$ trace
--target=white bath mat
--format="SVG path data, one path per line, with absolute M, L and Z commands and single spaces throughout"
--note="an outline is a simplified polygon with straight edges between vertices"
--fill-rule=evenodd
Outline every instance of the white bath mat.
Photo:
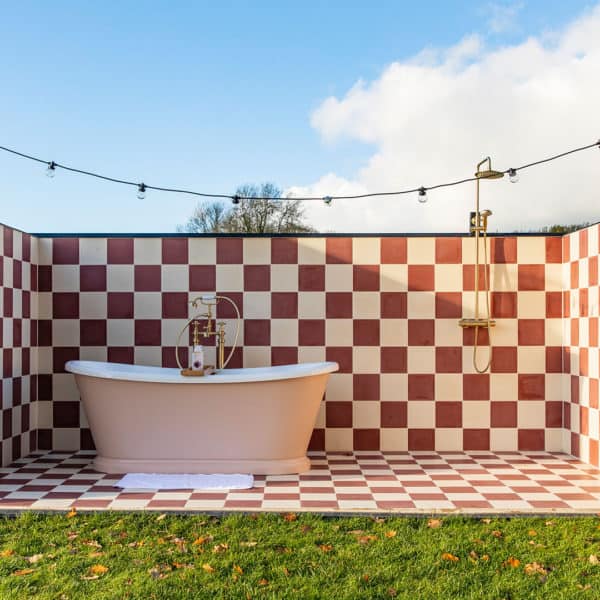
M 223 490 L 252 488 L 254 480 L 252 475 L 244 474 L 163 474 L 129 473 L 113 485 L 114 487 L 144 489 L 216 489 Z

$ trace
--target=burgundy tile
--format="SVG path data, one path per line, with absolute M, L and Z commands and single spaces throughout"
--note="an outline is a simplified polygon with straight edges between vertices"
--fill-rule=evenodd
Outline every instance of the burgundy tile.
M 270 346 L 270 320 L 266 319 L 244 319 L 244 344 L 247 346 Z
M 435 429 L 408 429 L 408 449 L 416 451 L 429 450 L 434 450 L 435 444 Z M 412 499 L 417 499 L 417 496 L 422 496 L 419 494 L 411 494 Z M 436 495 L 436 499 L 447 499 L 442 495 Z M 424 500 L 429 498 L 420 498 Z
M 79 238 L 54 238 L 52 241 L 52 263 L 56 265 L 75 264 L 79 263 Z
M 134 364 L 134 347 L 107 347 L 107 360 L 110 362 L 114 362 L 126 364 Z
M 515 237 L 496 237 L 491 239 L 491 263 L 517 263 L 517 241 Z
M 3 298 L 4 302 L 3 311 L 3 315 L 6 317 L 13 317 L 13 299 L 14 293 L 11 288 L 3 288 Z
M 462 372 L 462 347 L 436 347 L 436 373 L 458 373 Z
M 463 447 L 465 451 L 478 450 L 489 450 L 490 446 L 490 429 L 463 429 Z
M 353 322 L 353 342 L 355 346 L 378 346 L 380 342 L 380 323 L 379 319 L 355 319 Z
M 216 269 L 215 265 L 189 265 L 189 287 L 190 291 L 216 291 Z
M 562 241 L 561 237 L 547 237 L 545 241 L 546 249 L 546 263 L 562 263 Z
M 380 310 L 381 318 L 407 318 L 407 292 L 381 292 L 380 297 Z
M 300 265 L 298 269 L 298 279 L 299 291 L 325 291 L 325 265 Z
M 463 290 L 468 291 L 473 291 L 475 288 L 475 265 L 467 264 L 463 266 Z M 478 271 L 479 283 L 479 289 L 481 290 L 485 283 L 486 270 L 487 272 L 488 283 L 490 280 L 490 269 L 485 269 L 484 265 L 480 265 Z
M 518 429 L 518 448 L 520 451 L 531 450 L 544 450 L 545 442 L 544 429 Z
M 80 413 L 79 409 L 80 405 L 80 401 L 55 401 L 52 403 L 53 413 L 53 428 L 80 428 Z
M 588 234 L 589 230 L 587 229 L 583 229 L 578 232 L 579 238 L 579 258 L 584 258 L 588 256 L 589 252 L 589 238 Z
M 380 400 L 380 376 L 377 374 L 353 374 L 353 400 Z
M 517 373 L 517 347 L 508 347 L 492 346 L 492 352 L 491 373 Z
M 325 430 L 321 428 L 315 428 L 312 433 L 308 449 L 312 451 L 315 450 L 324 450 L 325 446 Z
M 553 347 L 547 346 L 545 350 L 546 352 L 546 373 L 559 373 L 563 372 L 562 357 L 562 347 L 560 346 Z
M 138 292 L 143 291 L 161 291 L 161 265 L 135 265 L 134 270 L 134 290 Z
M 436 318 L 453 318 L 460 319 L 462 316 L 462 292 L 435 292 L 435 314 Z
M 80 322 L 80 346 L 106 346 L 107 342 L 107 323 L 105 319 L 82 319 Z
M 381 264 L 403 264 L 407 263 L 407 238 L 382 237 L 380 242 Z
M 107 260 L 108 264 L 134 264 L 134 242 L 133 238 L 109 238 L 107 241 Z
M 434 400 L 435 396 L 435 376 L 432 374 L 408 374 L 408 400 Z
M 53 318 L 58 319 L 75 319 L 79 318 L 79 294 L 72 292 L 54 292 L 52 296 Z
M 271 317 L 273 318 L 294 319 L 298 317 L 298 294 L 295 292 L 271 292 Z
M 225 300 L 223 300 L 218 303 L 216 310 L 216 317 L 219 319 L 232 319 L 236 318 L 235 310 L 231 303 Z M 221 290 L 217 290 L 220 296 L 228 297 L 232 301 L 234 302 L 238 309 L 242 318 L 244 315 L 244 310 L 243 293 L 239 292 L 229 292 Z
M 162 292 L 162 318 L 170 318 L 187 319 L 189 311 L 188 296 L 188 292 Z
M 435 238 L 435 262 L 441 264 L 460 264 L 462 261 L 462 238 Z
M 241 264 L 243 261 L 243 238 L 217 238 L 217 263 L 222 264 Z
M 432 319 L 410 319 L 408 322 L 408 346 L 433 346 L 435 342 L 435 321 Z
M 279 365 L 283 365 L 294 364 L 298 363 L 298 347 L 271 347 L 271 365 L 275 366 Z
M 382 347 L 380 351 L 381 373 L 407 373 L 407 348 L 403 346 L 397 347 Z
M 289 238 L 271 238 L 271 264 L 296 264 L 298 261 L 298 238 Z
M 3 247 L 4 251 L 3 252 L 4 256 L 9 257 L 13 256 L 14 235 L 14 231 L 9 227 L 5 226 L 3 230 Z
M 40 265 L 38 268 L 38 291 L 43 292 L 52 292 L 52 265 Z
M 269 291 L 271 287 L 270 282 L 270 265 L 244 265 L 244 291 Z
M 339 373 L 352 373 L 353 367 L 353 347 L 338 347 L 326 346 L 326 360 L 329 361 L 337 362 L 339 366 Z
M 441 428 L 458 428 L 462 427 L 462 402 L 446 401 L 439 401 L 435 403 L 436 423 L 436 427 Z
M 407 426 L 407 402 L 403 401 L 383 401 L 380 405 L 380 420 L 382 428 L 403 428 Z
M 352 318 L 353 312 L 353 301 L 352 292 L 326 292 L 326 318 Z
M 545 401 L 546 423 L 546 428 L 557 428 L 562 427 L 562 402 L 558 401 Z
M 518 374 L 518 400 L 545 400 L 545 378 L 544 374 Z
M 545 265 L 531 264 L 518 264 L 518 289 L 521 291 L 541 291 L 545 290 Z
M 331 264 L 352 264 L 352 238 L 332 237 L 328 237 L 326 240 L 326 263 Z
M 570 287 L 573 289 L 579 289 L 579 262 L 570 262 Z
M 22 289 L 22 273 L 23 269 L 22 261 L 13 258 L 13 280 L 12 287 L 16 289 Z
M 517 292 L 491 292 L 490 296 L 491 304 L 490 310 L 493 318 L 517 318 Z
M 380 446 L 380 429 L 367 429 L 353 428 L 353 446 L 355 450 L 378 450 Z
M 136 319 L 134 323 L 134 342 L 135 346 L 160 346 L 162 341 L 161 328 L 161 321 L 152 319 Z
M 353 291 L 378 291 L 380 288 L 380 278 L 379 265 L 353 265 Z
M 79 360 L 79 347 L 55 347 L 52 349 L 53 359 L 53 370 L 54 374 L 59 373 L 65 373 L 65 369 L 64 367 L 65 363 L 71 360 Z
M 490 420 L 492 428 L 513 428 L 517 427 L 517 401 L 492 401 L 490 404 Z
M 599 279 L 599 273 L 598 264 L 599 256 L 593 256 L 589 258 L 588 265 L 588 282 L 590 286 L 594 286 L 598 285 Z
M 105 265 L 82 265 L 80 268 L 80 291 L 85 292 L 97 292 L 106 291 L 107 287 L 107 269 Z
M 134 294 L 130 292 L 109 292 L 107 295 L 107 317 L 115 319 L 130 319 L 134 317 Z
M 490 385 L 489 374 L 463 374 L 463 400 L 490 400 Z
M 325 346 L 325 319 L 300 319 L 298 322 L 298 338 L 300 346 Z
M 435 287 L 434 280 L 435 282 L 434 265 L 408 265 L 408 291 L 434 291 Z
M 162 238 L 162 264 L 188 264 L 188 238 Z
M 337 428 L 341 427 L 344 428 L 348 428 L 352 427 L 352 401 L 326 401 L 325 405 L 326 427 Z

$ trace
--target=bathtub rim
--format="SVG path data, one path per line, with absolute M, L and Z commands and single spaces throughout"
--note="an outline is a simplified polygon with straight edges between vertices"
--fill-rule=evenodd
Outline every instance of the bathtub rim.
M 253 367 L 238 369 L 227 369 L 214 375 L 202 377 L 184 377 L 177 368 L 170 368 L 103 361 L 71 360 L 65 364 L 65 371 L 78 376 L 84 376 L 123 381 L 171 384 L 197 384 L 201 385 L 243 383 L 286 380 L 332 373 L 340 370 L 337 362 L 328 361 L 282 365 L 267 367 Z

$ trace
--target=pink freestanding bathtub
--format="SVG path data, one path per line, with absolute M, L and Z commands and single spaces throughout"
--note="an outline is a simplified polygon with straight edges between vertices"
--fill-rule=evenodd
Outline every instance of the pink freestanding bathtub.
M 329 375 L 339 369 L 335 362 L 310 363 L 262 368 L 229 369 L 204 377 L 183 377 L 177 369 L 88 361 L 68 361 L 65 369 L 74 374 L 97 450 L 94 466 L 97 471 L 109 473 L 144 472 L 161 473 L 226 473 L 287 474 L 303 472 L 311 468 L 306 452 Z

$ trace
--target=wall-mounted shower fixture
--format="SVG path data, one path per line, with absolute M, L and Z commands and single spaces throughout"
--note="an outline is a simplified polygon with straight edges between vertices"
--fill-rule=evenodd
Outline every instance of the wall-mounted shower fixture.
M 182 337 L 184 333 L 191 325 L 193 337 L 193 352 L 199 345 L 199 337 L 208 338 L 214 336 L 217 344 L 217 371 L 225 368 L 230 361 L 236 348 L 240 330 L 240 322 L 241 318 L 239 310 L 235 302 L 228 297 L 214 294 L 198 296 L 189 302 L 194 309 L 198 309 L 201 305 L 206 307 L 206 312 L 196 314 L 189 319 L 184 326 L 178 336 L 175 347 L 175 352 L 176 360 L 182 374 L 191 374 L 189 369 L 184 369 L 179 358 L 179 349 Z M 233 306 L 237 319 L 235 337 L 230 351 L 226 359 L 225 356 L 225 327 L 226 323 L 223 320 L 216 323 L 217 330 L 213 328 L 213 314 L 212 310 L 222 299 L 228 302 Z M 200 329 L 199 319 L 206 320 L 206 325 Z
M 474 318 L 463 318 L 458 322 L 462 328 L 474 327 L 473 366 L 478 373 L 484 373 L 490 368 L 491 360 L 491 329 L 497 323 L 491 318 L 490 309 L 490 294 L 488 276 L 489 265 L 487 251 L 487 238 L 488 218 L 492 215 L 492 211 L 488 209 L 480 210 L 479 205 L 481 179 L 498 179 L 503 177 L 504 173 L 492 169 L 490 156 L 486 158 L 477 165 L 476 179 L 476 210 L 470 213 L 469 224 L 469 233 L 475 237 L 476 253 L 474 280 L 475 302 L 475 313 Z M 486 364 L 482 369 L 478 365 L 477 359 L 478 345 L 478 333 L 480 328 L 488 328 L 489 356 Z M 480 261 L 480 236 L 483 240 L 483 274 L 484 282 L 483 289 L 480 289 L 479 273 Z M 481 291 L 485 294 L 486 315 L 481 317 L 479 309 L 479 295 Z M 480 168 L 487 162 L 487 169 Z

